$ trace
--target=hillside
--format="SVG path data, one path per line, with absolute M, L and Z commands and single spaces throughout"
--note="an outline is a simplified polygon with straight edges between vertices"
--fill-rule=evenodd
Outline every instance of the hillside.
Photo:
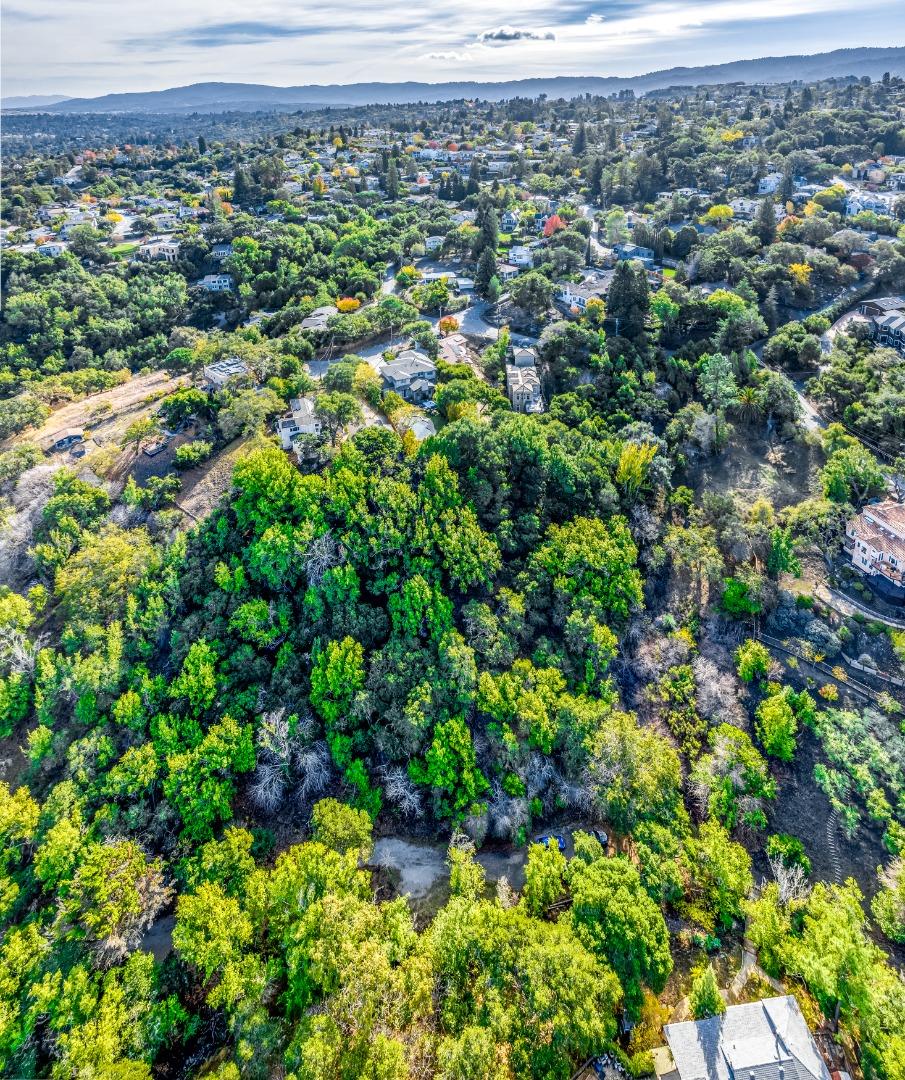
M 438 83 L 412 82 L 390 83 L 375 82 L 344 85 L 303 85 L 284 87 L 239 83 L 201 83 L 159 91 L 113 94 L 92 98 L 72 98 L 47 106 L 47 111 L 71 113 L 117 112 L 265 111 L 288 108 L 304 109 L 326 106 L 357 106 L 378 103 L 409 103 L 424 100 L 438 101 L 471 98 L 496 101 L 519 97 L 575 98 L 586 93 L 609 94 L 630 88 L 639 94 L 676 85 L 712 85 L 736 81 L 770 83 L 852 76 L 878 78 L 886 71 L 905 76 L 905 47 L 842 49 L 820 54 L 761 58 L 699 67 L 676 67 L 630 77 L 588 75 L 493 82 L 462 81 Z

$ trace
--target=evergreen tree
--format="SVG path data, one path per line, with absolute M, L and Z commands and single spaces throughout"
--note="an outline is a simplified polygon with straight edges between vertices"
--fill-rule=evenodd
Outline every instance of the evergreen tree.
M 384 186 L 388 199 L 393 200 L 397 199 L 399 195 L 399 176 L 396 164 L 395 159 L 390 159 L 385 177 Z
M 649 291 L 646 274 L 642 266 L 634 264 L 630 261 L 621 261 L 617 265 L 607 298 L 607 307 L 610 317 L 618 319 L 618 334 L 635 342 L 644 337 L 645 321 L 649 308 Z
M 579 122 L 573 141 L 572 150 L 574 155 L 579 156 L 585 153 L 587 146 L 587 134 L 584 122 Z
M 690 1003 L 692 1014 L 695 1020 L 700 1020 L 722 1014 L 726 1007 L 719 990 L 712 964 L 708 964 L 696 974 L 691 988 Z
M 765 246 L 773 243 L 776 237 L 776 221 L 774 205 L 772 198 L 767 196 L 760 205 L 754 223 L 753 230 Z
M 488 247 L 482 251 L 478 260 L 475 278 L 475 289 L 481 297 L 489 298 L 489 293 L 491 281 L 496 275 L 496 261 L 494 251 Z

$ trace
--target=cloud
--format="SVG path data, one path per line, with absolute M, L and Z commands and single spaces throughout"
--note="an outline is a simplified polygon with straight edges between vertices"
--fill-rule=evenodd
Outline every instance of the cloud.
M 18 23 L 36 23 L 43 22 L 47 17 L 46 15 L 27 11 L 19 8 L 15 8 L 7 7 L 3 13 L 3 17 L 7 22 Z
M 525 40 L 541 41 L 546 40 L 555 40 L 555 34 L 550 31 L 540 31 L 524 28 L 519 28 L 508 25 L 503 25 L 493 29 L 485 31 L 478 35 L 478 41 L 483 42 L 508 43 Z
M 440 52 L 431 52 L 424 55 L 424 59 L 438 61 L 461 61 L 465 59 L 465 53 L 451 51 L 445 52 Z
M 123 44 L 136 48 L 143 48 L 158 44 L 175 44 L 203 48 L 216 48 L 233 45 L 258 44 L 283 39 L 310 36 L 330 32 L 328 27 L 310 26 L 295 26 L 282 23 L 252 20 L 204 24 L 172 31 L 165 34 L 155 34 L 141 35 L 124 39 Z
M 585 21 L 588 24 L 599 24 L 605 21 L 605 16 L 597 13 L 593 13 L 588 15 Z

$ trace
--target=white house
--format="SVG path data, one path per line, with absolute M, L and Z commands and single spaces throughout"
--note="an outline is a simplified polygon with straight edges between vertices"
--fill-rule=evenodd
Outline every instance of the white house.
M 520 221 L 518 213 L 513 210 L 506 210 L 502 215 L 500 221 L 500 226 L 503 232 L 510 233 L 517 229 Z
M 603 299 L 607 292 L 614 273 L 610 272 L 586 280 L 579 284 L 568 282 L 557 283 L 555 294 L 556 300 L 567 308 L 575 308 L 583 312 L 586 308 L 588 301 L 592 299 Z
M 199 287 L 211 293 L 231 292 L 233 288 L 233 280 L 231 275 L 223 273 L 205 275 L 198 283 Z
M 889 214 L 891 210 L 891 197 L 862 190 L 850 192 L 846 199 L 845 210 L 847 216 L 853 216 L 863 211 L 871 211 L 878 214 Z
M 303 435 L 319 435 L 321 431 L 321 425 L 315 414 L 314 403 L 313 399 L 306 397 L 290 400 L 290 415 L 276 420 L 276 431 L 279 436 L 284 450 L 289 450 L 298 436 Z
M 146 260 L 162 260 L 172 263 L 178 259 L 180 247 L 180 243 L 169 236 L 157 236 L 148 239 L 139 246 L 137 253 L 138 258 Z
M 433 252 L 439 250 L 444 245 L 445 237 L 441 235 L 433 235 L 427 237 L 425 241 L 425 250 L 428 252 Z
M 221 262 L 233 253 L 232 242 L 227 243 L 218 243 L 213 246 L 210 255 L 211 259 L 217 262 Z
M 783 175 L 778 172 L 771 172 L 760 179 L 758 183 L 758 195 L 771 195 L 776 193 L 779 189 L 783 180 Z
M 533 265 L 533 253 L 529 247 L 517 245 L 510 248 L 508 254 L 508 260 L 511 265 L 520 269 L 531 268 Z
M 501 282 L 506 282 L 512 280 L 518 276 L 520 271 L 518 266 L 508 263 L 497 263 L 496 275 Z
M 245 361 L 238 357 L 232 357 L 219 360 L 203 367 L 202 372 L 203 379 L 202 384 L 205 388 L 212 390 L 222 389 L 225 385 L 233 379 L 247 376 L 251 373 Z
M 850 550 L 852 566 L 871 578 L 882 576 L 905 600 L 905 505 L 888 499 L 877 504 L 865 506 L 859 514 L 847 523 L 846 534 L 851 546 Z
M 40 254 L 51 257 L 57 257 L 63 254 L 67 249 L 67 245 L 61 242 L 55 241 L 50 241 L 38 245 L 36 251 Z

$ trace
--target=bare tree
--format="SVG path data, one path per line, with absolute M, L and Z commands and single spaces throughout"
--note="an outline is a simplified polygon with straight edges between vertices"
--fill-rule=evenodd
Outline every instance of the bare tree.
M 413 782 L 404 768 L 399 766 L 384 766 L 381 770 L 381 776 L 385 799 L 391 805 L 405 818 L 416 818 L 421 816 L 423 811 L 423 800 L 422 793 L 418 786 Z
M 304 555 L 305 571 L 310 584 L 315 585 L 319 584 L 325 572 L 340 563 L 344 553 L 342 548 L 329 531 L 313 541 Z
M 793 902 L 801 902 L 807 899 L 810 890 L 803 867 L 797 863 L 788 866 L 778 855 L 769 859 L 770 868 L 777 883 L 781 902 L 786 905 Z

